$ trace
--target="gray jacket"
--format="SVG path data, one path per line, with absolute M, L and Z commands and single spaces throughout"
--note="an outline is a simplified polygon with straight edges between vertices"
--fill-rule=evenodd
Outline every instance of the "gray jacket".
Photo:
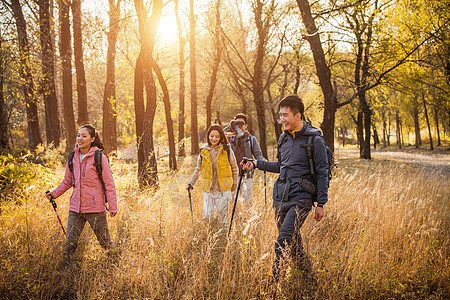
M 317 196 L 316 201 L 321 204 L 325 204 L 328 199 L 327 193 L 328 189 L 328 161 L 325 142 L 319 129 L 312 127 L 307 121 L 301 130 L 295 133 L 295 138 L 289 131 L 285 131 L 286 137 L 279 150 L 280 154 L 277 161 L 271 161 L 257 160 L 257 169 L 281 174 L 275 183 L 273 191 L 274 207 L 278 207 L 282 199 L 286 183 L 286 178 L 306 178 L 313 182 L 314 180 L 310 170 L 306 147 L 301 146 L 307 143 L 308 135 L 315 135 L 313 146 L 313 159 L 317 177 Z M 314 199 L 313 195 L 305 190 L 299 182 L 291 182 L 287 199 L 288 200 Z
M 249 158 L 254 158 L 257 160 L 264 160 L 261 149 L 258 142 L 255 137 L 248 133 L 248 134 L 244 141 L 245 153 L 236 153 L 236 143 L 237 139 L 236 137 L 230 138 L 230 144 L 232 149 L 236 155 L 238 157 L 242 157 L 241 156 Z M 247 171 L 247 178 L 252 178 L 253 176 L 254 171 L 253 170 L 251 171 Z M 238 164 L 240 163 L 239 161 Z

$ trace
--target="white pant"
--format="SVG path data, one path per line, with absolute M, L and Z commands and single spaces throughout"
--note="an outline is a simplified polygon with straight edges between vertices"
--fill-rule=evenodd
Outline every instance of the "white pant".
M 245 178 L 245 176 L 242 180 L 241 186 L 239 191 L 240 195 L 239 195 L 243 200 L 244 204 L 248 207 L 252 205 L 253 189 L 253 178 Z
M 228 204 L 232 198 L 231 190 L 226 191 L 213 193 L 205 192 L 204 193 L 203 217 L 203 219 L 208 219 L 214 217 L 214 211 L 217 210 L 217 219 L 223 223 L 226 223 L 227 220 Z

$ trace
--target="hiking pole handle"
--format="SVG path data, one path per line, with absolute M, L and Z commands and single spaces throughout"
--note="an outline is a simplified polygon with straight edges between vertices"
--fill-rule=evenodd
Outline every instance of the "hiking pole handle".
M 45 192 L 46 196 L 50 196 L 49 202 L 51 203 L 55 211 L 56 211 L 57 207 L 57 205 L 52 194 L 51 194 L 49 190 L 48 190 Z

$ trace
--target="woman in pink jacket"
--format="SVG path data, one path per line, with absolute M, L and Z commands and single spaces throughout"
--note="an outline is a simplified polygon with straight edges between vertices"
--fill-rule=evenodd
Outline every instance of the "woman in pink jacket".
M 97 170 L 94 164 L 94 155 L 97 149 L 103 150 L 103 146 L 101 142 L 98 134 L 92 125 L 82 125 L 78 132 L 77 139 L 77 143 L 74 150 L 73 163 L 73 175 L 67 162 L 66 166 L 65 175 L 63 180 L 56 189 L 47 194 L 48 198 L 52 197 L 57 198 L 71 187 L 73 187 L 72 195 L 70 199 L 70 204 L 67 228 L 66 240 L 63 251 L 63 256 L 60 267 L 65 267 L 70 263 L 77 247 L 78 240 L 87 221 L 89 223 L 102 247 L 106 250 L 112 249 L 113 244 L 110 237 L 107 221 L 106 210 L 108 204 L 110 216 L 113 217 L 117 214 L 117 199 L 114 181 L 108 161 L 105 155 L 102 155 L 102 175 L 105 187 L 105 194 Z

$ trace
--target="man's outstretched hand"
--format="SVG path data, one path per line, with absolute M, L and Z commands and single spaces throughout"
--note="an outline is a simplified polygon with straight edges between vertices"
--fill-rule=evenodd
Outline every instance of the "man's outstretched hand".
M 251 170 L 255 168 L 256 164 L 257 163 L 253 160 L 251 159 L 247 159 L 242 161 L 241 160 L 240 165 L 241 165 L 243 170 Z M 245 162 L 247 163 L 244 163 Z

